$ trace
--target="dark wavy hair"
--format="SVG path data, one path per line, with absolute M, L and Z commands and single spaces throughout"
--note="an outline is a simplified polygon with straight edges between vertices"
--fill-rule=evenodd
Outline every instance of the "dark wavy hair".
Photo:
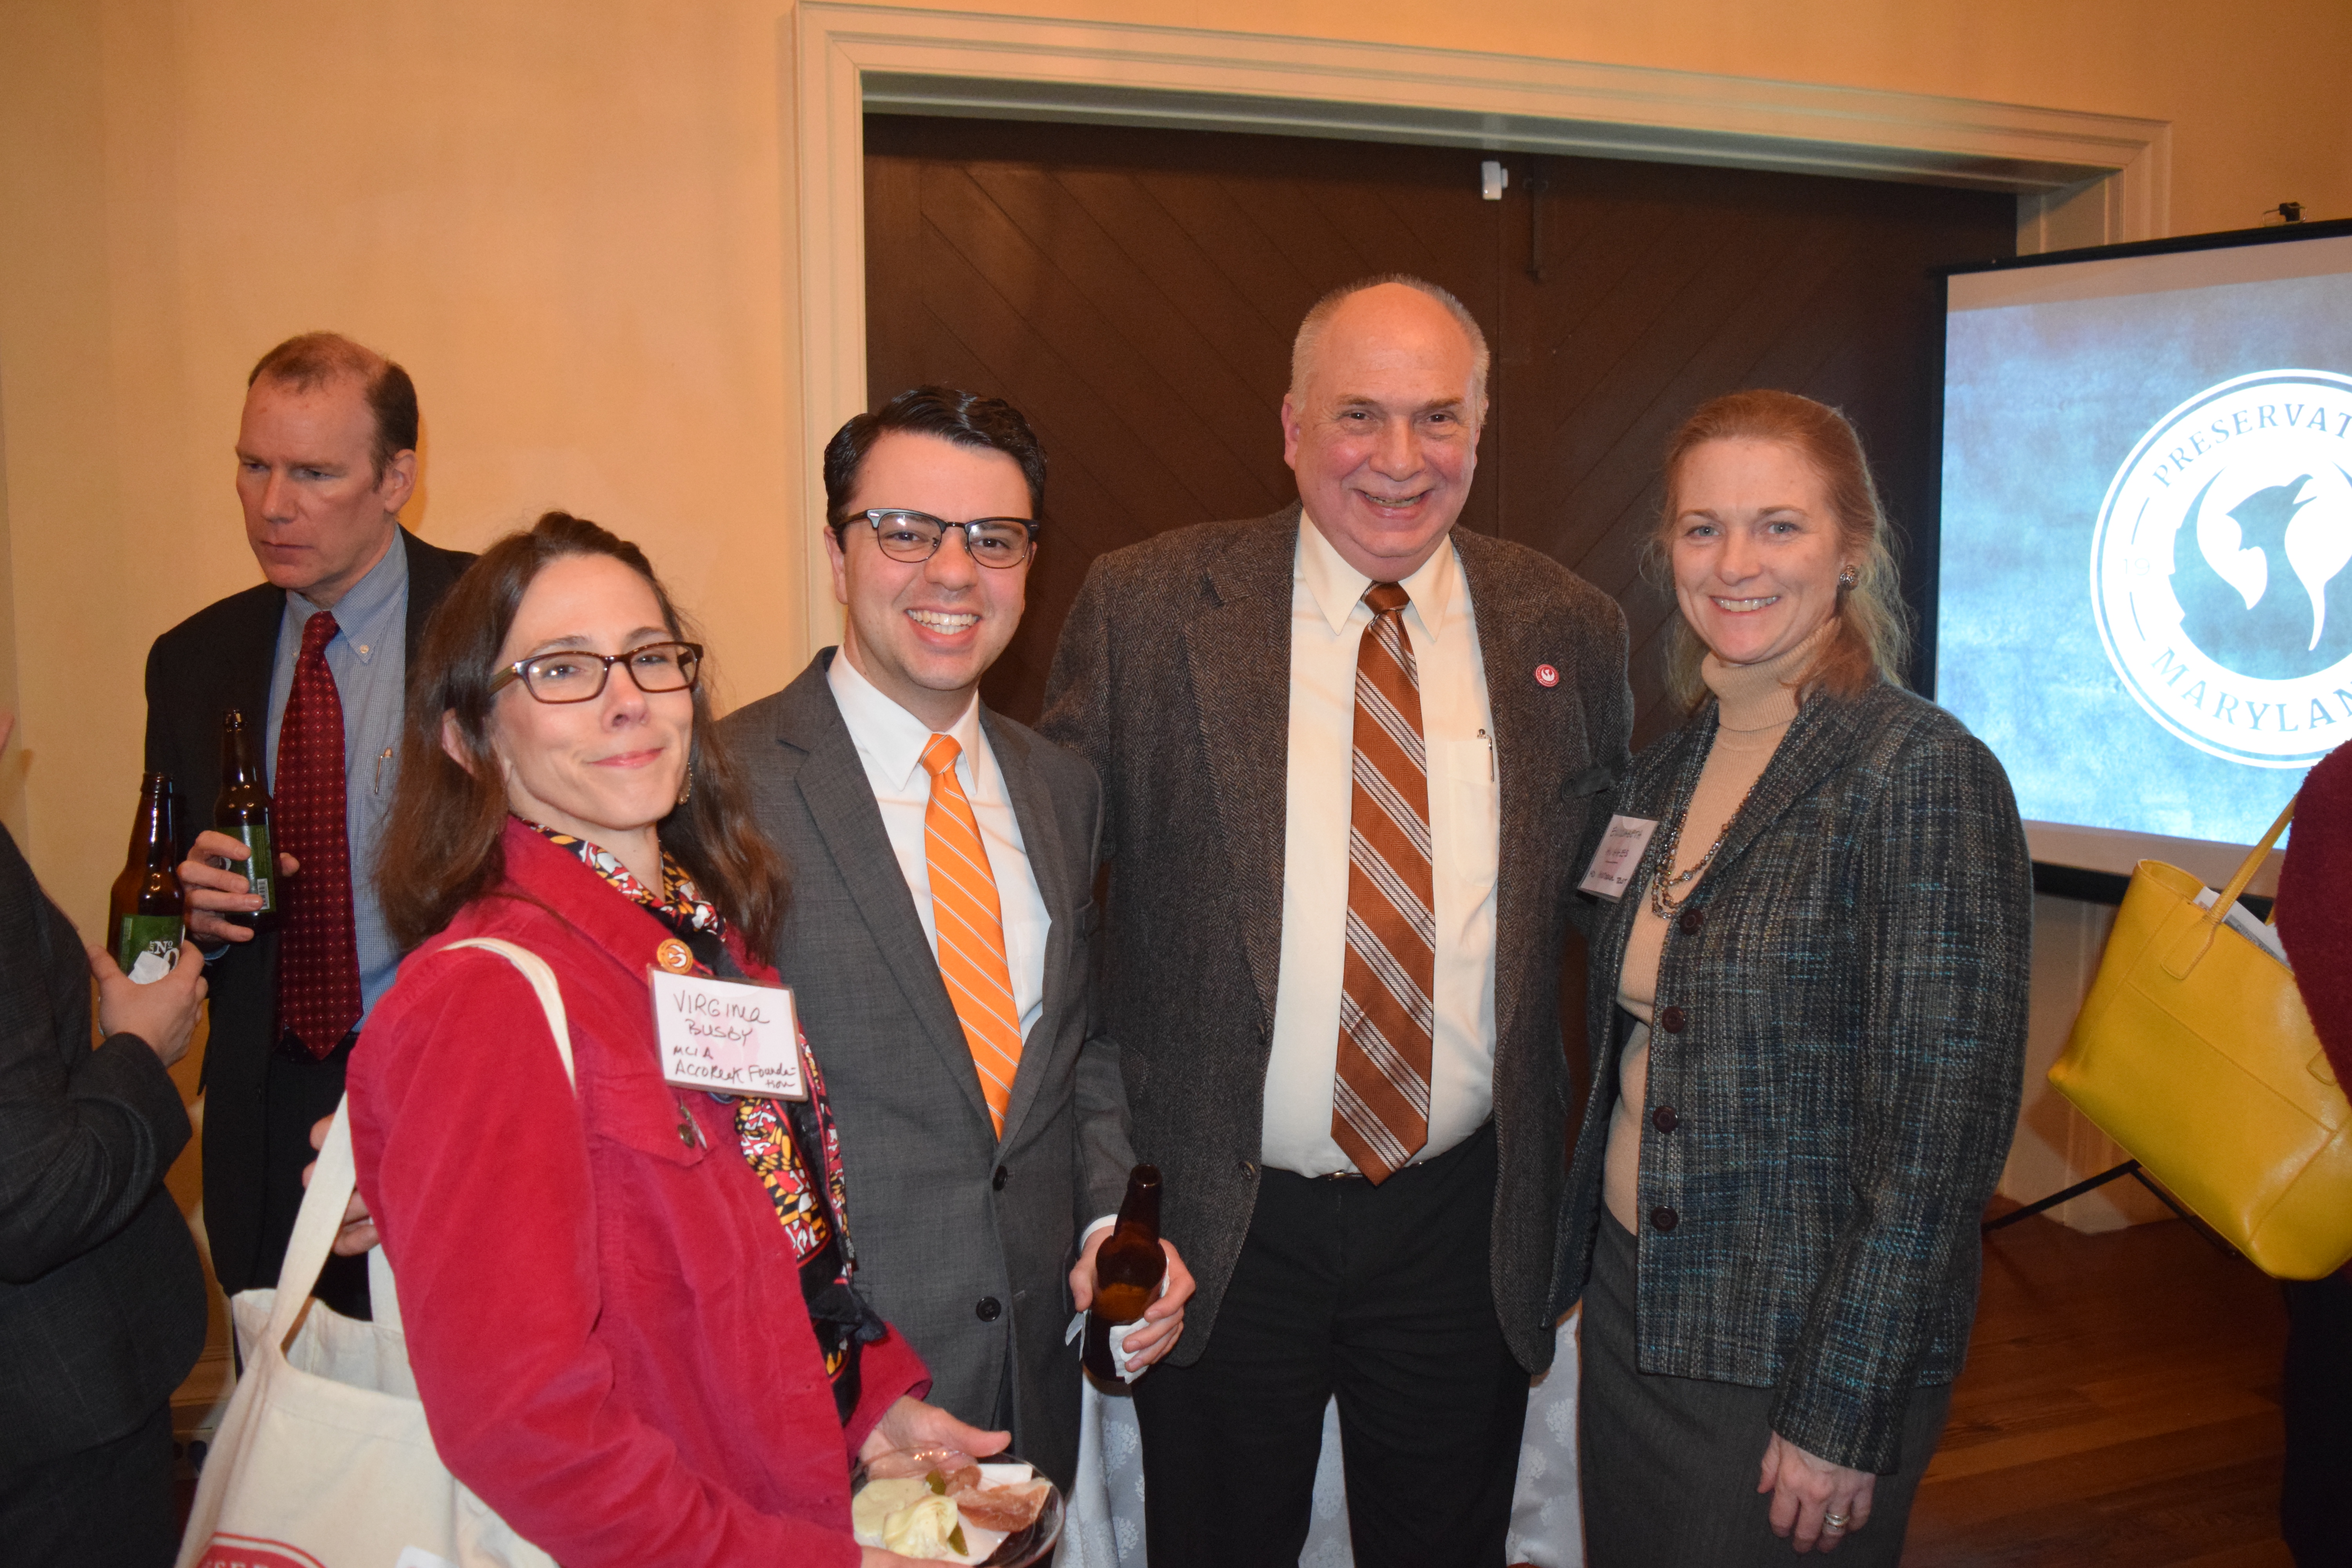
M 492 890 L 504 877 L 502 837 L 509 808 L 490 744 L 489 721 L 499 655 L 526 590 L 541 570 L 554 561 L 577 555 L 607 555 L 639 574 L 652 589 L 671 637 L 696 642 L 694 627 L 679 614 L 640 548 L 592 521 L 551 510 L 529 531 L 510 533 L 485 551 L 455 584 L 429 619 L 408 682 L 402 763 L 374 871 L 382 907 L 395 943 L 405 953 L 445 928 L 465 905 Z M 756 954 L 770 952 L 782 920 L 787 888 L 783 861 L 757 827 L 747 803 L 743 770 L 716 724 L 707 664 L 693 695 L 689 798 L 660 822 L 658 837 Z M 444 715 L 449 716 L 466 759 L 463 765 L 444 748 Z

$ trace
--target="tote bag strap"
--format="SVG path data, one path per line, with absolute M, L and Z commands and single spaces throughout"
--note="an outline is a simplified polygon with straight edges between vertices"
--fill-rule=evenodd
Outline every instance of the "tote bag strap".
M 339 1104 L 304 1198 L 282 1263 L 266 1340 L 268 1353 L 282 1353 L 327 1260 L 356 1184 L 356 1169 L 350 1134 L 347 1100 Z M 444 950 L 478 947 L 504 957 L 529 980 L 541 1004 L 567 1078 L 576 1090 L 576 1072 L 564 1005 L 554 973 L 543 959 L 516 943 L 493 937 L 450 942 Z M 371 1258 L 371 1280 L 389 1282 L 389 1268 Z M 385 1315 L 387 1327 L 399 1325 L 395 1294 Z
M 2260 842 L 2256 844 L 2198 922 L 2190 928 L 2164 963 L 2165 970 L 2177 980 L 2185 980 L 2210 950 L 2219 926 L 2251 882 L 2293 816 L 2296 799 L 2292 797 Z
M 531 984 L 541 1005 L 556 1048 L 562 1059 L 567 1079 L 576 1090 L 576 1073 L 564 1005 L 552 970 L 541 956 L 512 942 L 496 938 L 477 938 L 450 942 L 441 952 L 470 948 L 492 952 L 508 959 Z
M 339 1103 L 298 1215 L 281 1266 L 261 1353 L 277 1357 L 292 1333 L 330 1254 L 355 1185 L 355 1166 L 349 1127 L 347 1103 Z

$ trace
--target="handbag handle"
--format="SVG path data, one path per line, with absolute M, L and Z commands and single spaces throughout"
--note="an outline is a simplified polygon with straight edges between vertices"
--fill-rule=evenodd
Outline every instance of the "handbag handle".
M 2176 980 L 2185 979 L 2209 952 L 2217 929 L 2250 883 L 2293 816 L 2296 797 L 2292 797 L 2259 843 L 2252 847 L 2224 889 L 2219 894 L 2199 921 L 2185 935 L 2163 967 Z
M 356 1184 L 356 1164 L 348 1124 L 348 1097 L 339 1103 L 304 1197 L 284 1257 L 264 1342 L 268 1353 L 282 1354 L 330 1255 Z M 530 984 L 540 1002 L 567 1078 L 576 1094 L 576 1074 L 566 1012 L 553 971 L 541 956 L 517 944 L 496 937 L 451 942 L 443 949 L 480 948 L 505 957 Z M 371 1268 L 371 1281 L 389 1272 Z

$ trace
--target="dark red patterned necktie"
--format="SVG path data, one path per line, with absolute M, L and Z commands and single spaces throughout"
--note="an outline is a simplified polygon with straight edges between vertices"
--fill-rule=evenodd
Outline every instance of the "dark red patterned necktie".
M 358 1021 L 362 1011 L 346 813 L 346 768 L 343 711 L 324 649 L 340 628 L 331 613 L 318 612 L 308 620 L 280 729 L 274 794 L 277 847 L 296 857 L 300 869 L 289 882 L 289 905 L 278 952 L 277 988 L 280 1034 L 293 1037 L 313 1058 L 325 1059 Z

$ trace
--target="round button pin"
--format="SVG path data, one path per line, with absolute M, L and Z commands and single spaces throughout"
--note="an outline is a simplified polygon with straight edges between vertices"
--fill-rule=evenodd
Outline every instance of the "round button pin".
M 656 948 L 656 960 L 661 968 L 674 973 L 685 973 L 690 972 L 694 965 L 692 952 L 685 942 L 674 937 L 663 941 Z
M 1558 686 L 1559 675 L 1556 668 L 1548 662 L 1537 665 L 1533 672 L 1534 678 L 1540 686 L 1549 689 Z

